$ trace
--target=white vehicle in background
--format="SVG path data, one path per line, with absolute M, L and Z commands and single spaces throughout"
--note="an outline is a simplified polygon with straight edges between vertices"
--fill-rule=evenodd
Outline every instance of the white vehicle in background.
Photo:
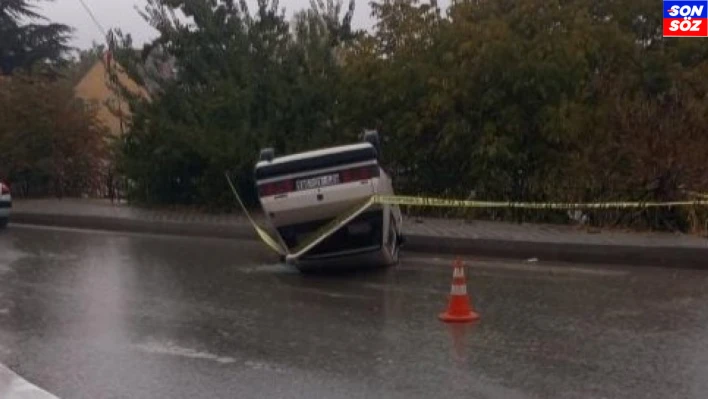
M 9 221 L 10 211 L 12 204 L 11 193 L 9 184 L 0 181 L 0 228 L 6 227 Z
M 380 145 L 377 131 L 365 132 L 363 142 L 311 151 L 275 158 L 273 149 L 263 149 L 255 170 L 256 183 L 262 208 L 270 225 L 277 234 L 280 243 L 290 251 L 303 245 L 321 228 L 376 195 L 394 195 L 391 179 L 380 164 Z M 297 259 L 287 259 L 301 270 L 314 267 L 367 266 L 390 265 L 398 262 L 402 219 L 399 207 L 386 205 L 374 205 L 354 218 Z

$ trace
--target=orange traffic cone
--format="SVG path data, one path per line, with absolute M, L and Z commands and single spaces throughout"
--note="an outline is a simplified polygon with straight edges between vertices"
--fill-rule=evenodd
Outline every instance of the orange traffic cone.
M 469 297 L 467 293 L 466 281 L 464 271 L 464 265 L 459 259 L 454 262 L 453 278 L 450 296 L 447 310 L 439 315 L 440 320 L 447 322 L 470 322 L 479 319 L 479 315 L 472 308 Z

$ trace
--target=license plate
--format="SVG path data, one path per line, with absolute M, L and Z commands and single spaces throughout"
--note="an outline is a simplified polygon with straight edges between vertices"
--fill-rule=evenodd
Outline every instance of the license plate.
M 314 189 L 328 186 L 335 185 L 340 183 L 340 179 L 339 174 L 328 174 L 330 175 L 319 176 L 317 177 L 299 180 L 296 181 L 296 187 L 297 191 L 302 190 Z

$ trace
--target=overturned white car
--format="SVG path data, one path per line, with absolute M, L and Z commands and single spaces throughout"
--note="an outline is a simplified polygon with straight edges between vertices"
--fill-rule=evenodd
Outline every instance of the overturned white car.
M 397 206 L 377 205 L 362 208 L 350 218 L 345 218 L 344 223 L 337 225 L 336 220 L 362 205 L 375 194 L 393 195 L 392 181 L 380 164 L 380 145 L 377 131 L 365 132 L 363 142 L 355 144 L 328 148 L 275 158 L 273 149 L 263 149 L 255 169 L 256 182 L 261 204 L 266 217 L 282 246 L 295 255 L 288 255 L 287 261 L 302 269 L 313 267 L 364 266 L 389 265 L 397 262 L 401 243 L 401 212 Z

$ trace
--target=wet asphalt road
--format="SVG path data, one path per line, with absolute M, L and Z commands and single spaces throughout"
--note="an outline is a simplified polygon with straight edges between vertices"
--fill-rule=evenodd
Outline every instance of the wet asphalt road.
M 708 398 L 708 272 L 638 268 L 606 268 L 507 261 L 471 261 L 468 286 L 483 320 L 471 326 L 446 326 L 435 318 L 444 307 L 451 277 L 450 260 L 409 254 L 398 267 L 379 272 L 306 277 L 278 263 L 256 242 L 166 237 L 12 226 L 0 234 L 0 361 L 33 383 L 62 398 L 444 398 Z

